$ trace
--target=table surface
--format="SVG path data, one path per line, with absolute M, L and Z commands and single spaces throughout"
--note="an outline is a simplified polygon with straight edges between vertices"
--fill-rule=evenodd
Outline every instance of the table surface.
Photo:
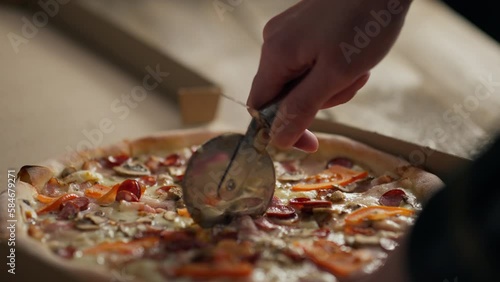
M 33 13 L 19 11 L 9 7 L 0 7 L 0 62 L 0 79 L 2 103 L 0 103 L 0 146 L 2 153 L 0 160 L 0 173 L 3 184 L 7 169 L 37 162 L 90 144 L 98 146 L 161 131 L 183 127 L 177 107 L 160 93 L 151 90 L 142 102 L 126 104 L 125 98 L 140 81 L 64 35 L 50 25 L 40 28 L 15 51 L 8 34 L 22 35 L 23 18 L 31 18 Z M 465 157 L 472 157 L 494 134 L 499 116 L 500 96 L 500 49 L 498 44 L 460 17 L 438 2 L 421 0 L 414 2 L 401 36 L 387 58 L 373 70 L 370 81 L 350 103 L 321 112 L 319 116 L 435 148 L 439 150 Z M 257 66 L 261 42 L 261 31 L 266 21 L 295 1 L 244 1 L 221 16 L 214 8 L 212 1 L 93 1 L 86 1 L 85 5 L 110 18 L 116 23 L 222 86 L 225 92 L 245 102 Z M 216 120 L 208 127 L 243 129 L 250 119 L 245 109 L 223 99 Z M 110 122 L 111 128 L 105 132 L 98 130 L 104 119 Z M 116 106 L 122 106 L 123 111 L 117 111 Z

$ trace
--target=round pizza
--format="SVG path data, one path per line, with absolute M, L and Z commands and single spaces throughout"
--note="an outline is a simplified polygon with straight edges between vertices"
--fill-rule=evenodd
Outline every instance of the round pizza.
M 25 166 L 19 171 L 16 192 L 18 224 L 17 246 L 26 250 L 34 257 L 44 260 L 84 281 L 349 281 L 365 278 L 382 266 L 390 254 L 398 245 L 398 241 L 412 226 L 426 199 L 443 184 L 439 178 L 400 159 L 344 137 L 319 133 L 320 147 L 316 153 L 310 154 L 295 150 L 285 151 L 270 148 L 277 179 L 273 198 L 264 214 L 257 216 L 241 216 L 233 219 L 227 224 L 219 224 L 209 228 L 201 228 L 191 217 L 183 201 L 182 182 L 188 160 L 201 144 L 221 133 L 202 130 L 180 131 L 129 141 L 48 161 L 36 166 Z

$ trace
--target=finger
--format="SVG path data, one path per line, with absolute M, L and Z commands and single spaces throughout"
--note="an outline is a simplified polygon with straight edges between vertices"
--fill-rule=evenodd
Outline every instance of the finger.
M 301 136 L 293 146 L 294 147 L 298 149 L 302 150 L 306 152 L 312 152 L 310 153 L 317 151 L 319 145 L 317 137 L 311 132 L 309 130 L 305 130 Z
M 282 43 L 273 43 L 271 40 L 271 43 L 265 43 L 262 48 L 261 57 L 257 73 L 254 78 L 248 99 L 246 104 L 251 108 L 256 109 L 260 109 L 262 106 L 271 101 L 280 93 L 286 83 L 302 74 L 310 68 L 309 64 L 298 62 L 293 50 L 290 48 L 278 48 L 277 46 L 287 45 Z
M 333 107 L 338 105 L 343 104 L 349 101 L 354 97 L 358 90 L 362 88 L 367 82 L 369 79 L 370 75 L 369 71 L 368 73 L 366 73 L 360 77 L 353 83 L 346 88 L 342 90 L 326 101 L 321 107 L 321 109 L 324 109 Z
M 321 67 L 317 64 L 303 79 L 282 101 L 277 115 L 271 130 L 273 144 L 278 147 L 284 148 L 288 148 L 295 144 L 302 135 L 304 131 L 311 123 L 317 112 L 325 102 L 330 97 L 329 93 L 335 93 L 348 86 L 351 81 L 343 81 L 340 79 L 334 81 L 334 76 L 328 67 Z

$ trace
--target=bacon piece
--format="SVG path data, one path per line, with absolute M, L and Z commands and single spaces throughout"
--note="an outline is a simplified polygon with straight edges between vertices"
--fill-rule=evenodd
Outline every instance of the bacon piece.
M 68 202 L 66 202 L 59 212 L 59 218 L 62 219 L 71 219 L 75 218 L 79 211 L 79 210 L 78 206 L 74 203 L 70 201 Z
M 404 199 L 406 199 L 407 195 L 406 194 L 403 190 L 399 189 L 393 189 L 388 191 L 381 196 L 379 200 L 379 203 L 384 206 L 389 206 L 398 207 Z
M 89 205 L 89 201 L 88 198 L 84 197 L 78 197 L 73 199 L 72 199 L 62 203 L 60 206 L 59 218 L 64 219 L 73 219 L 77 215 L 79 211 L 82 211 L 87 209 Z

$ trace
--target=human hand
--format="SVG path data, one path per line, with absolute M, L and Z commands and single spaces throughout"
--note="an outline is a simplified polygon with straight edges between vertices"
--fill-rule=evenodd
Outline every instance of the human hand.
M 411 0 L 303 0 L 272 19 L 266 25 L 263 32 L 264 39 L 259 67 L 253 82 L 247 104 L 254 109 L 258 109 L 275 98 L 287 83 L 299 77 L 301 81 L 281 100 L 280 111 L 271 128 L 272 143 L 278 147 L 286 148 L 294 146 L 305 151 L 316 151 L 318 146 L 317 138 L 307 129 L 320 109 L 332 107 L 349 101 L 367 81 L 369 77 L 369 70 L 385 56 L 398 36 Z

